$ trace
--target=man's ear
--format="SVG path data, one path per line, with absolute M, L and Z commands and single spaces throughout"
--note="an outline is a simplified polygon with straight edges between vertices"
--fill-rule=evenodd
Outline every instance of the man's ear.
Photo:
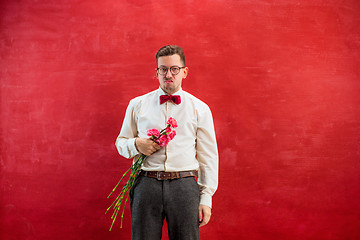
M 156 68 L 155 69 L 155 76 L 158 80 L 159 79 L 158 72 Z
M 187 77 L 189 69 L 190 68 L 186 67 L 184 69 L 184 74 L 183 79 L 185 79 Z

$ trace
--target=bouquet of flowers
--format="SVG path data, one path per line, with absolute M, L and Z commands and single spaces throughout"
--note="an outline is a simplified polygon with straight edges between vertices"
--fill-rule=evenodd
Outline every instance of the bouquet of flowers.
M 106 211 L 105 214 L 113 207 L 113 213 L 111 219 L 113 219 L 111 226 L 109 230 L 110 232 L 112 228 L 122 204 L 125 199 L 121 216 L 120 228 L 122 228 L 122 225 L 125 208 L 129 196 L 129 192 L 132 188 L 139 171 L 143 163 L 147 156 L 143 154 L 141 154 L 127 171 L 123 175 L 112 191 L 107 198 L 111 196 L 117 188 L 120 183 L 127 174 L 131 170 L 130 176 L 127 182 L 124 186 L 121 191 L 113 202 Z M 167 122 L 167 126 L 160 131 L 156 129 L 149 129 L 146 134 L 155 142 L 162 146 L 166 146 L 175 136 L 177 132 L 173 129 L 178 127 L 176 120 L 174 118 L 170 117 Z

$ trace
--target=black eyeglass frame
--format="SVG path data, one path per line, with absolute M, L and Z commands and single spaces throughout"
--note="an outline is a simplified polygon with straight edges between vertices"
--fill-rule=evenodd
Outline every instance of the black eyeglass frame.
M 165 76 L 168 72 L 170 68 L 170 70 L 171 74 L 175 75 L 179 74 L 181 69 L 186 68 L 184 65 L 184 67 L 180 67 L 180 66 L 175 65 L 173 66 L 172 66 L 169 68 L 162 66 L 164 67 L 160 67 L 156 68 L 157 71 L 160 75 Z M 159 72 L 160 68 L 166 68 L 166 72 L 163 74 L 162 74 Z M 173 74 L 172 68 L 179 68 L 179 72 L 175 74 L 174 72 Z

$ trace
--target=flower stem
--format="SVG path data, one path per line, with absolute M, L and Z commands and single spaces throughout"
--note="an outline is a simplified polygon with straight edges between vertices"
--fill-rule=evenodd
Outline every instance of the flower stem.
M 108 196 L 108 199 L 117 188 L 122 180 L 129 172 L 131 169 L 131 172 L 129 178 L 127 182 L 124 186 L 121 191 L 113 202 L 108 208 L 105 213 L 105 214 L 113 207 L 114 211 L 111 217 L 112 221 L 113 220 L 111 225 L 109 231 L 111 231 L 114 223 L 115 223 L 117 216 L 122 206 L 122 210 L 120 228 L 122 228 L 123 218 L 127 201 L 129 197 L 129 192 L 133 186 L 137 175 L 143 163 L 147 156 L 143 154 L 141 154 L 130 168 L 125 172 L 120 180 L 116 185 L 112 191 Z M 123 206 L 122 205 L 124 198 L 125 200 Z

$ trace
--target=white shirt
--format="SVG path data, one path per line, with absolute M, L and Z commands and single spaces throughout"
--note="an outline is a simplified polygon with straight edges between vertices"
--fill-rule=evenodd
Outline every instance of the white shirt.
M 141 169 L 148 171 L 164 171 L 171 172 L 193 170 L 199 170 L 199 175 L 198 182 L 200 189 L 200 204 L 212 207 L 212 197 L 216 190 L 218 185 L 218 155 L 216 139 L 212 115 L 210 109 L 205 103 L 181 89 L 172 95 L 180 95 L 181 99 L 181 103 L 177 105 L 170 101 L 164 103 L 160 105 L 160 95 L 165 95 L 163 90 L 160 88 L 149 93 L 135 98 L 131 100 L 127 108 L 121 131 L 115 143 L 118 151 L 123 157 L 130 158 L 136 157 L 140 154 L 135 147 L 135 137 L 148 138 L 146 130 L 155 128 L 159 130 L 165 128 L 167 120 L 172 116 L 177 122 L 178 126 L 175 130 L 177 134 L 170 143 L 153 154 L 147 157 Z

